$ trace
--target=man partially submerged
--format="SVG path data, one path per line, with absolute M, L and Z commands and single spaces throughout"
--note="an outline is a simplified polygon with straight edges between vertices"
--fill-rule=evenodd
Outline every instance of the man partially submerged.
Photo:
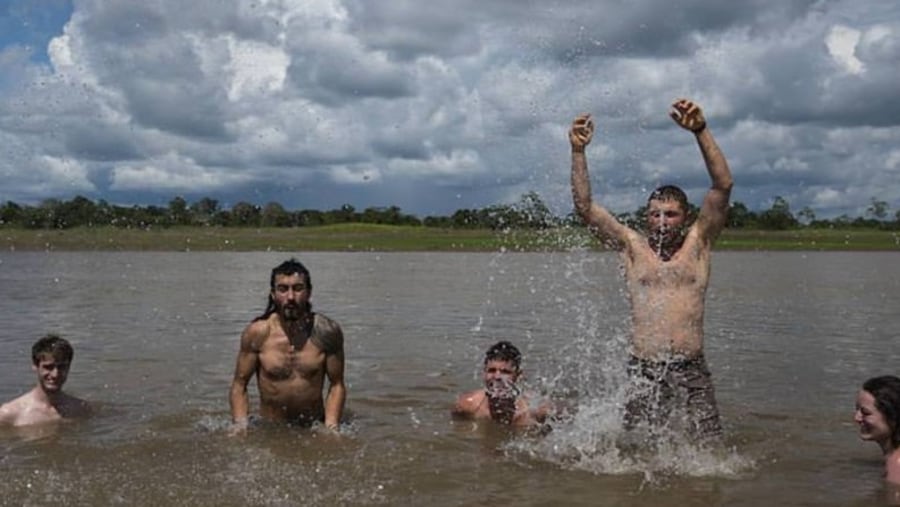
M 39 424 L 90 415 L 90 408 L 87 402 L 64 392 L 62 388 L 66 381 L 74 354 L 73 348 L 68 341 L 56 335 L 50 334 L 36 341 L 32 348 L 32 367 L 37 377 L 37 383 L 30 391 L 0 406 L 0 425 L 19 427 Z
M 522 394 L 517 383 L 522 374 L 521 365 L 522 356 L 519 350 L 508 341 L 500 341 L 488 349 L 485 355 L 482 375 L 484 383 L 483 388 L 460 394 L 452 411 L 454 417 L 464 419 L 491 420 L 503 425 L 521 428 L 531 427 L 544 424 L 552 411 L 552 405 L 548 403 L 531 406 L 531 400 Z

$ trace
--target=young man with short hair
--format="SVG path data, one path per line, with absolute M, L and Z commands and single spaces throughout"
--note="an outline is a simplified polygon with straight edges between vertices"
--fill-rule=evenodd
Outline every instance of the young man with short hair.
M 654 425 L 665 423 L 675 405 L 674 400 L 680 400 L 689 413 L 689 431 L 697 437 L 718 436 L 721 429 L 711 378 L 703 354 L 703 332 L 704 300 L 710 273 L 710 255 L 713 243 L 725 226 L 733 180 L 727 163 L 708 127 L 700 107 L 686 98 L 673 102 L 670 117 L 682 128 L 694 134 L 712 183 L 695 221 L 689 224 L 687 198 L 681 189 L 670 185 L 658 188 L 649 197 L 647 209 L 647 231 L 639 232 L 621 223 L 606 209 L 592 199 L 585 149 L 592 140 L 594 125 L 590 115 L 582 114 L 574 120 L 569 133 L 572 154 L 571 181 L 575 209 L 592 232 L 609 246 L 620 252 L 632 314 L 631 354 L 629 372 L 637 387 L 651 387 L 639 389 L 627 407 L 626 422 L 629 427 L 643 419 Z
M 527 398 L 522 395 L 517 383 L 521 375 L 521 352 L 508 341 L 500 341 L 488 349 L 484 359 L 483 374 L 484 388 L 459 395 L 452 411 L 453 415 L 458 418 L 492 420 L 498 423 L 515 427 L 526 427 L 544 423 L 552 409 L 548 403 L 532 408 Z
M 0 425 L 17 426 L 25 426 L 84 416 L 90 413 L 89 405 L 85 401 L 61 391 L 67 379 L 74 352 L 68 341 L 53 334 L 49 334 L 35 342 L 32 348 L 32 367 L 37 375 L 37 385 L 27 393 L 0 406 Z

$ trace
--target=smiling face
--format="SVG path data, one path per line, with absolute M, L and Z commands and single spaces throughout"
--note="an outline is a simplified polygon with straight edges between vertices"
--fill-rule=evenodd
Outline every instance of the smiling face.
M 39 357 L 33 367 L 38 377 L 38 383 L 45 392 L 49 394 L 53 394 L 60 391 L 65 383 L 69 372 L 70 363 L 62 359 L 53 357 L 51 354 L 44 354 Z
M 857 396 L 854 416 L 854 420 L 859 428 L 859 435 L 862 440 L 871 441 L 878 443 L 883 447 L 890 443 L 892 432 L 890 425 L 882 413 L 877 407 L 875 398 L 872 394 L 865 390 L 860 390 Z
M 283 319 L 291 321 L 298 320 L 305 315 L 309 306 L 309 300 L 312 293 L 305 276 L 298 273 L 288 275 L 278 274 L 275 277 L 271 295 L 273 301 L 279 313 Z

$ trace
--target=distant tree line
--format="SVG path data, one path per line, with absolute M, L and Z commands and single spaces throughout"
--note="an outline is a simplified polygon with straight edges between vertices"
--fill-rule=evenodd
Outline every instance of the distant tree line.
M 514 204 L 494 205 L 478 209 L 461 209 L 448 216 L 428 216 L 423 219 L 404 213 L 397 207 L 370 207 L 360 212 L 349 204 L 327 211 L 307 209 L 291 211 L 274 201 L 261 207 L 243 200 L 224 210 L 217 200 L 207 197 L 190 204 L 182 197 L 178 196 L 169 201 L 168 206 L 119 206 L 100 200 L 95 202 L 80 195 L 70 200 L 48 199 L 36 206 L 22 205 L 8 200 L 0 206 L 0 227 L 38 229 L 62 229 L 76 227 L 110 226 L 128 228 L 187 226 L 246 227 L 300 227 L 347 223 L 364 223 L 452 228 L 486 229 L 543 229 L 568 225 L 581 225 L 581 219 L 572 213 L 564 217 L 554 215 L 536 192 L 527 192 Z M 863 217 L 842 216 L 829 220 L 818 219 L 810 208 L 806 207 L 794 215 L 786 199 L 778 196 L 768 210 L 752 211 L 739 201 L 730 205 L 728 227 L 739 229 L 785 230 L 804 227 L 819 228 L 869 228 L 900 230 L 900 209 L 891 216 L 887 202 L 873 198 Z M 617 215 L 619 220 L 633 227 L 642 228 L 645 224 L 646 206 L 631 212 Z M 692 207 L 692 214 L 696 214 L 698 208 Z

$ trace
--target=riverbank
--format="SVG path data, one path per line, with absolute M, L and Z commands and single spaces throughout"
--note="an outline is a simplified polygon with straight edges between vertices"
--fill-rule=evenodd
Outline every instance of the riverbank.
M 515 231 L 470 230 L 370 224 L 338 224 L 326 226 L 291 228 L 182 227 L 139 229 L 126 229 L 107 227 L 46 230 L 0 229 L 0 249 L 7 251 L 306 251 L 557 251 L 582 248 L 601 249 L 600 243 L 583 229 L 562 228 L 543 231 Z M 715 245 L 718 250 L 900 251 L 900 232 L 859 229 L 801 229 L 787 231 L 725 230 Z

